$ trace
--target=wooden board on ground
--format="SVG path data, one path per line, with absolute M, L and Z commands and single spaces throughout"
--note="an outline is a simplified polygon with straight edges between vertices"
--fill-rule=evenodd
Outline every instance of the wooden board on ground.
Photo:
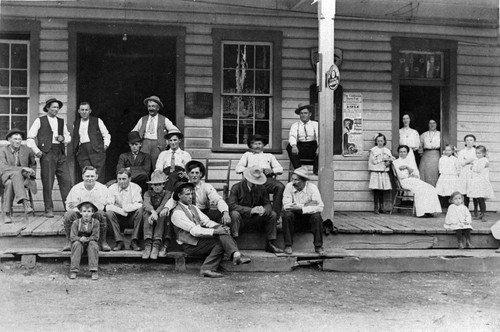
M 33 231 L 47 221 L 48 221 L 55 218 L 47 218 L 43 216 L 37 216 L 39 217 L 31 218 L 29 219 L 29 223 L 25 229 L 21 231 L 21 236 L 31 236 Z
M 234 272 L 285 272 L 292 271 L 296 264 L 296 257 L 277 257 L 276 255 L 262 251 L 248 250 L 241 252 L 246 256 L 251 258 L 251 262 L 249 264 L 235 265 L 230 261 L 223 261 L 221 266 L 225 271 Z

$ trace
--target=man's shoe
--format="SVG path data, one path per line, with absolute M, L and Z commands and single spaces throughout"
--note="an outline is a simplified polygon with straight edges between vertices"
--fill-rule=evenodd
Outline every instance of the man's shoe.
M 9 224 L 13 222 L 13 220 L 11 214 L 12 213 L 4 212 L 4 218 L 3 216 L 4 222 L 5 224 Z
M 221 278 L 224 276 L 220 273 L 208 270 L 203 270 L 201 271 L 200 272 L 200 276 L 204 277 L 215 278 Z
M 111 251 L 111 248 L 108 243 L 104 240 L 101 245 L 101 247 L 102 251 L 106 252 Z
M 316 253 L 321 256 L 325 256 L 326 252 L 325 251 L 322 247 L 316 247 L 315 250 Z
M 131 249 L 135 251 L 140 251 L 142 250 L 140 246 L 138 245 L 136 240 L 132 240 L 131 243 Z
M 62 250 L 63 251 L 70 251 L 71 249 L 71 242 L 68 240 Z
M 117 243 L 113 249 L 113 251 L 119 251 L 124 249 L 124 245 L 123 241 L 121 241 L 117 242 Z
M 44 216 L 47 218 L 53 218 L 54 216 L 54 214 L 52 210 L 49 210 L 45 212 Z
M 69 276 L 69 279 L 76 279 L 77 275 L 77 273 L 75 272 L 71 272 Z
M 285 246 L 284 253 L 288 255 L 292 255 L 292 247 L 290 246 Z
M 25 213 L 26 216 L 31 214 L 32 215 L 34 216 L 34 211 L 30 204 L 29 200 L 25 199 L 24 201 L 23 199 L 23 205 Z
M 154 260 L 156 260 L 158 258 L 160 243 L 158 240 L 155 240 L 153 243 L 153 247 L 152 249 L 150 258 Z
M 91 273 L 91 280 L 98 280 L 99 276 L 98 277 L 98 272 L 95 271 Z
M 161 250 L 159 252 L 158 257 L 166 257 L 167 255 L 167 247 L 166 245 L 162 245 Z
M 247 264 L 251 262 L 251 259 L 242 255 L 238 252 L 237 252 L 233 254 L 233 265 Z
M 145 242 L 145 248 L 142 255 L 142 259 L 149 259 L 150 257 L 151 252 L 152 248 L 151 239 L 146 239 Z
M 283 250 L 277 247 L 271 242 L 267 242 L 266 244 L 265 251 L 276 254 L 279 253 L 283 253 Z

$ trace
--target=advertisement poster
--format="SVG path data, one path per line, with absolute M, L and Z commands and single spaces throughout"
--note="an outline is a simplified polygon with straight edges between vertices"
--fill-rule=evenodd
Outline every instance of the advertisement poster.
M 361 156 L 363 149 L 363 97 L 361 93 L 343 93 L 343 100 L 343 156 Z

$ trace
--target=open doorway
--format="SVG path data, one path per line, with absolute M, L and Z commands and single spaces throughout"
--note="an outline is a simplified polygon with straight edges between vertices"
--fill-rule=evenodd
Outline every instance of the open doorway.
M 140 117 L 147 114 L 143 101 L 146 97 L 153 95 L 159 96 L 165 106 L 161 113 L 175 123 L 176 117 L 176 37 L 162 36 L 103 34 L 95 34 L 77 33 L 77 77 L 76 88 L 77 102 L 86 101 L 90 103 L 92 108 L 92 114 L 102 119 L 110 132 L 112 139 L 106 158 L 106 181 L 115 177 L 116 165 L 120 154 L 129 150 L 127 142 L 127 134 L 135 125 Z M 76 169 L 76 177 L 80 180 L 80 175 Z
M 428 122 L 432 119 L 438 122 L 438 130 L 440 130 L 441 122 L 441 87 L 419 86 L 405 86 L 401 85 L 400 88 L 400 115 L 399 113 L 400 129 L 403 125 L 401 119 L 403 114 L 408 112 L 412 113 L 414 117 L 410 126 L 421 134 L 428 130 Z

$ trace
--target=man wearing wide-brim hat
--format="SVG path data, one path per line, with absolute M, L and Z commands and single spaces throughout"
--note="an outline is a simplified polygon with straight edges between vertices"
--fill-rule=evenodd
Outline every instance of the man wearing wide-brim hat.
M 315 252 L 320 255 L 324 255 L 322 233 L 322 218 L 321 213 L 324 207 L 319 190 L 316 185 L 310 182 L 308 171 L 305 167 L 296 168 L 291 177 L 291 182 L 286 185 L 283 198 L 283 204 L 285 211 L 282 216 L 283 220 L 283 231 L 285 246 L 285 254 L 292 254 L 293 237 L 296 230 L 309 231 L 313 233 L 313 241 Z
M 263 185 L 267 180 L 266 176 L 259 167 L 250 167 L 243 170 L 244 180 L 232 186 L 229 201 L 229 205 L 231 220 L 231 236 L 238 237 L 243 229 L 247 226 L 264 228 L 266 236 L 266 241 L 265 250 L 274 253 L 281 253 L 284 251 L 277 247 L 275 243 L 277 230 L 276 229 L 278 217 L 276 212 L 272 210 L 267 191 Z
M 130 171 L 132 176 L 130 180 L 140 186 L 143 192 L 147 192 L 147 181 L 149 180 L 149 176 L 151 172 L 152 164 L 151 156 L 148 154 L 141 151 L 140 150 L 142 146 L 142 140 L 139 133 L 136 131 L 128 132 L 128 144 L 130 148 L 129 152 L 122 153 L 119 157 L 118 163 L 116 168 L 116 172 L 122 169 L 126 169 Z
M 164 135 L 173 130 L 179 131 L 177 127 L 167 118 L 158 112 L 165 107 L 159 97 L 155 96 L 151 96 L 143 100 L 144 104 L 147 108 L 149 115 L 142 116 L 132 131 L 138 131 L 143 141 L 141 151 L 150 154 L 152 159 L 153 165 L 155 165 L 160 152 L 165 150 L 167 147 L 167 143 Z
M 72 182 L 66 156 L 66 145 L 71 142 L 71 137 L 63 118 L 56 117 L 63 104 L 63 103 L 55 98 L 51 98 L 47 100 L 43 109 L 47 114 L 36 119 L 32 125 L 28 133 L 27 144 L 34 152 L 36 156 L 40 158 L 41 170 L 41 177 L 43 189 L 43 196 L 45 208 L 45 216 L 50 218 L 54 217 L 53 208 L 52 191 L 56 175 L 57 179 L 62 201 L 65 202 L 72 185 Z
M 19 129 L 13 128 L 6 136 L 6 140 L 9 141 L 9 145 L 0 148 L 0 179 L 4 187 L 3 207 L 4 223 L 12 223 L 11 209 L 14 199 L 17 204 L 22 204 L 24 208 L 26 216 L 33 211 L 28 198 L 26 187 L 30 188 L 33 194 L 36 194 L 36 184 L 35 180 L 36 168 L 35 154 L 31 149 L 26 146 L 21 144 L 26 134 Z
M 196 256 L 207 256 L 200 269 L 200 276 L 214 278 L 219 278 L 223 276 L 217 270 L 225 254 L 231 259 L 235 265 L 250 263 L 250 259 L 241 255 L 235 241 L 230 235 L 229 227 L 221 225 L 211 220 L 196 207 L 192 202 L 192 193 L 194 189 L 194 184 L 190 183 L 181 183 L 174 192 L 173 199 L 179 202 L 172 213 L 171 220 L 174 226 L 177 241 L 181 246 L 186 254 Z
M 318 153 L 319 131 L 318 122 L 310 119 L 315 109 L 314 105 L 308 104 L 299 104 L 298 108 L 294 112 L 300 116 L 300 120 L 292 124 L 289 133 L 289 143 L 287 146 L 287 151 L 291 162 L 294 168 L 298 168 L 301 167 L 304 160 L 313 160 L 313 170 L 314 174 L 318 175 Z

